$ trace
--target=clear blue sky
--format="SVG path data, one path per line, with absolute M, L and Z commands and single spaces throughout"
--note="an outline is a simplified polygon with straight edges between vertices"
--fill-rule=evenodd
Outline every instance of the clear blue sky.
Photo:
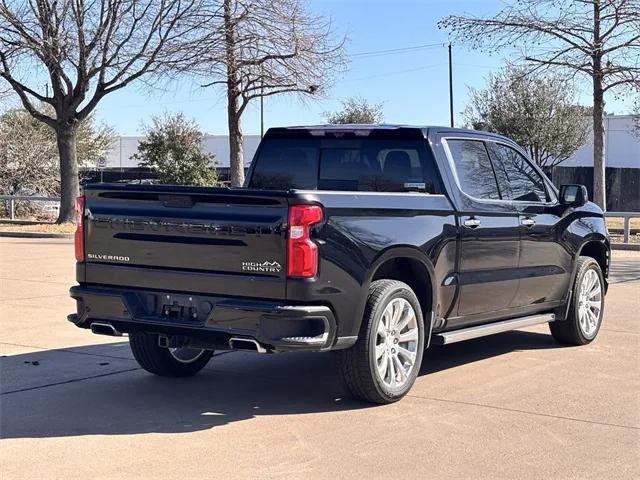
M 505 3 L 499 0 L 310 0 L 311 11 L 331 15 L 335 31 L 349 36 L 348 54 L 440 43 L 444 46 L 394 54 L 352 59 L 348 70 L 327 93 L 325 98 L 304 103 L 295 97 L 265 98 L 265 126 L 324 123 L 323 113 L 339 109 L 341 99 L 352 96 L 360 96 L 371 102 L 384 104 L 384 120 L 389 123 L 428 124 L 449 124 L 448 103 L 447 32 L 438 29 L 437 22 L 446 15 L 460 13 L 487 15 L 497 12 Z M 97 108 L 97 119 L 112 125 L 120 135 L 140 135 L 142 123 L 159 114 L 181 111 L 198 122 L 204 133 L 227 134 L 226 105 L 223 90 L 210 88 L 204 89 L 190 81 L 185 80 L 162 91 L 147 92 L 134 86 L 106 97 Z M 454 109 L 458 123 L 467 100 L 468 87 L 483 87 L 486 75 L 504 65 L 505 58 L 467 50 L 464 46 L 454 45 Z M 256 100 L 243 115 L 244 134 L 259 133 L 259 104 Z M 606 108 L 608 112 L 627 113 L 630 107 L 624 101 L 609 98 Z M 580 98 L 585 105 L 589 103 L 588 87 Z

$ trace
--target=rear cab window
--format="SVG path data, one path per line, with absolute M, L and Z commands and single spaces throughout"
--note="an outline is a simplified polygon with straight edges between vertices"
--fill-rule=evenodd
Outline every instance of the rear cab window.
M 432 154 L 424 139 L 379 138 L 329 138 L 265 138 L 254 160 L 253 170 L 247 186 L 254 189 L 279 190 L 295 189 L 306 190 L 392 192 L 420 191 L 432 194 L 442 193 L 442 188 Z

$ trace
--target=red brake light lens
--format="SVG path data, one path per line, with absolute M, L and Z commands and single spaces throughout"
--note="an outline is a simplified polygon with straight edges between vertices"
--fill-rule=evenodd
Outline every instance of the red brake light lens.
M 76 218 L 76 228 L 74 240 L 75 248 L 75 256 L 77 261 L 81 262 L 85 261 L 84 229 L 84 220 L 85 198 L 83 195 L 76 198 L 75 206 Z
M 323 212 L 321 207 L 314 205 L 295 205 L 290 208 L 289 217 L 288 258 L 288 277 L 293 278 L 311 278 L 317 275 L 318 269 L 318 246 L 310 239 L 310 227 L 319 223 L 323 220 Z

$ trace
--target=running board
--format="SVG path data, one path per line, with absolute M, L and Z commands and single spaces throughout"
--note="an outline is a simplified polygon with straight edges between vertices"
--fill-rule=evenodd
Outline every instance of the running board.
M 432 338 L 433 343 L 439 345 L 445 345 L 471 339 L 514 330 L 534 325 L 552 322 L 555 320 L 555 314 L 542 314 L 511 319 L 457 330 L 435 334 Z

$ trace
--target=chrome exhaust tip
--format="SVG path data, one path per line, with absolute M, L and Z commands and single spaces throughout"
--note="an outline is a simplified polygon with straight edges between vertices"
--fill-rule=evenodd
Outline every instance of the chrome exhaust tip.
M 101 335 L 114 336 L 122 336 L 122 333 L 119 331 L 112 325 L 108 323 L 98 322 L 93 322 L 90 326 L 92 333 Z
M 231 350 L 235 350 L 254 351 L 258 353 L 267 353 L 267 350 L 254 339 L 246 338 L 234 337 L 230 338 L 228 343 Z

